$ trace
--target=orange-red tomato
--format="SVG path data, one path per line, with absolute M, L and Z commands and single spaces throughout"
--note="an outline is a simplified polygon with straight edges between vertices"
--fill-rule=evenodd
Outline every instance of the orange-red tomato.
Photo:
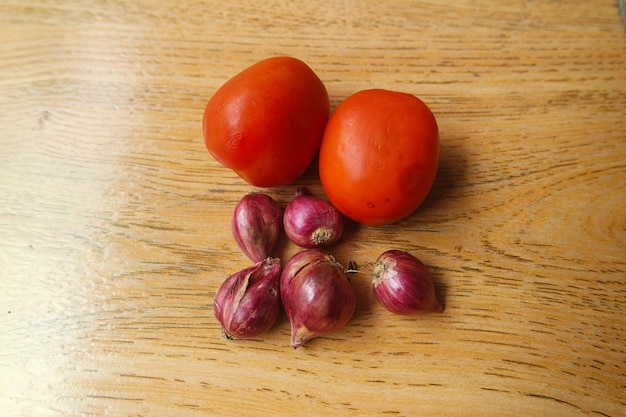
M 362 224 L 375 225 L 394 223 L 407 217 L 419 207 L 432 187 L 439 164 L 439 137 L 436 119 L 426 104 L 413 95 L 380 89 L 358 91 L 339 105 L 329 119 L 322 141 L 319 157 L 319 174 L 324 189 L 332 204 L 348 217 Z
M 303 62 L 291 57 L 272 57 L 259 62 L 237 74 L 218 89 L 206 106 L 203 118 L 203 131 L 206 147 L 216 160 L 236 173 L 251 184 L 260 187 L 270 187 L 292 182 L 304 172 L 317 152 L 329 114 L 329 98 L 325 86 L 312 69 Z

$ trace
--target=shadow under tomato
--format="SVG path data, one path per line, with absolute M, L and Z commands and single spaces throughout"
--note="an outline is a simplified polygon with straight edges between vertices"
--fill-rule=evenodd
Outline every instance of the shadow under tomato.
M 462 138 L 452 135 L 442 137 L 439 168 L 433 185 L 427 197 L 418 209 L 408 217 L 400 222 L 390 226 L 395 227 L 399 230 L 416 230 L 437 232 L 437 223 L 444 222 L 455 216 L 461 215 L 453 208 L 460 199 L 467 198 L 464 194 L 463 188 L 467 181 L 467 173 L 469 169 L 467 150 L 464 146 Z M 433 280 L 436 296 L 445 311 L 448 292 L 448 285 L 445 278 L 451 272 L 445 268 L 429 263 L 427 259 L 422 259 L 426 264 Z
M 419 216 L 421 213 L 428 212 L 435 209 L 448 199 L 454 199 L 460 197 L 459 189 L 461 184 L 466 182 L 466 174 L 468 167 L 468 161 L 466 151 L 458 141 L 452 139 L 447 142 L 443 140 L 440 150 L 440 159 L 439 166 L 435 180 L 429 194 L 421 205 L 408 219 Z

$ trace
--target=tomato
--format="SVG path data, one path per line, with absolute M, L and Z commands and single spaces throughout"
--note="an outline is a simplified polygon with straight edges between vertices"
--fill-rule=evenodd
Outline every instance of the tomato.
M 331 203 L 348 217 L 364 225 L 390 224 L 404 219 L 419 207 L 431 189 L 439 165 L 439 138 L 437 122 L 429 107 L 415 96 L 404 93 L 378 89 L 357 92 L 341 103 L 330 117 L 322 141 L 319 157 L 319 172 L 322 185 Z
M 203 133 L 207 149 L 219 163 L 233 170 L 250 184 L 261 187 L 271 187 L 292 182 L 304 172 L 318 151 L 329 112 L 329 98 L 325 86 L 309 66 L 295 58 L 282 56 L 269 58 L 254 64 L 233 77 L 220 87 L 207 103 L 203 118 Z

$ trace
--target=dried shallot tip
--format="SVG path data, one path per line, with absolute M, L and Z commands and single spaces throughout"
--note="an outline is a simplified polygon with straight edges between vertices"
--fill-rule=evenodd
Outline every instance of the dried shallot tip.
M 436 298 L 433 280 L 427 268 L 419 259 L 405 251 L 395 250 L 389 250 L 380 255 L 374 266 L 373 281 L 373 291 L 375 297 L 381 305 L 391 312 L 408 316 L 426 313 L 441 312 L 443 307 Z
M 222 326 L 224 336 L 229 339 L 249 339 L 260 335 L 269 330 L 276 320 L 280 311 L 280 281 L 281 267 L 279 258 L 266 258 L 266 259 L 236 273 L 227 278 L 217 291 L 214 302 L 214 314 Z
M 246 195 L 239 201 L 234 210 L 231 225 L 233 236 L 236 242 L 245 255 L 254 262 L 259 262 L 269 257 L 279 237 L 281 226 L 281 212 L 276 202 L 268 195 L 261 193 L 254 192 Z
M 352 274 L 357 273 L 359 272 L 358 267 L 358 263 L 357 265 L 356 261 L 350 260 L 344 272 L 347 274 Z
M 286 264 L 281 275 L 280 288 L 283 307 L 289 319 L 291 328 L 291 346 L 296 349 L 315 337 L 327 335 L 339 331 L 349 322 L 355 310 L 356 300 L 355 290 L 344 273 L 341 265 L 332 256 L 315 249 L 306 249 L 295 254 Z
M 332 245 L 340 239 L 343 233 L 343 218 L 340 212 L 329 202 L 319 198 L 307 194 L 303 188 L 299 188 L 295 196 L 285 209 L 283 217 L 283 225 L 285 232 L 289 239 L 299 246 L 305 248 L 312 248 Z

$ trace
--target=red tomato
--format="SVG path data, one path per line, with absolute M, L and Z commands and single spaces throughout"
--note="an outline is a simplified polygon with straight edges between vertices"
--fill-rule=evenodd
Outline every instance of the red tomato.
M 365 225 L 389 224 L 405 218 L 418 208 L 429 192 L 435 179 L 439 161 L 439 142 L 438 127 L 433 113 L 421 100 L 410 94 L 378 89 L 357 92 L 340 104 L 330 117 L 322 141 L 319 158 L 319 174 L 324 189 L 332 204 L 348 217 Z
M 236 75 L 219 88 L 206 105 L 203 120 L 203 131 L 206 147 L 216 160 L 236 173 L 251 184 L 260 187 L 271 187 L 292 182 L 304 172 L 317 152 L 329 114 L 329 98 L 325 86 L 312 69 L 300 60 L 290 57 L 274 57 L 260 61 Z

